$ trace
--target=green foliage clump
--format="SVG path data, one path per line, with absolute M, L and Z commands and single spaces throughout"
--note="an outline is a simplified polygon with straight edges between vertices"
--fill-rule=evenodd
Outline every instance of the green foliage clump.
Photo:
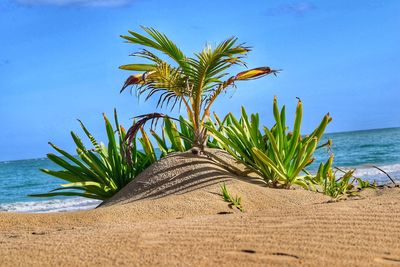
M 93 146 L 93 148 L 88 149 L 74 132 L 70 132 L 76 147 L 77 157 L 70 154 L 51 143 L 49 144 L 61 155 L 59 156 L 51 153 L 47 155 L 49 159 L 62 168 L 62 170 L 55 171 L 55 170 L 42 169 L 41 171 L 45 173 L 67 181 L 68 183 L 45 194 L 34 194 L 29 196 L 38 197 L 69 196 L 79 196 L 90 198 L 103 200 L 108 199 L 130 182 L 140 173 L 157 159 L 154 149 L 146 133 L 142 130 L 142 136 L 139 140 L 142 145 L 143 151 L 139 150 L 135 141 L 128 144 L 125 138 L 126 134 L 125 130 L 118 122 L 117 114 L 115 110 L 114 116 L 116 131 L 113 128 L 107 117 L 104 115 L 105 124 L 108 140 L 107 146 L 97 141 L 87 129 L 81 121 L 80 124 L 81 127 Z
M 161 135 L 157 134 L 154 130 L 150 129 L 152 135 L 156 141 L 161 152 L 161 158 L 169 154 L 177 152 L 184 152 L 190 150 L 192 146 L 195 135 L 193 124 L 188 120 L 180 116 L 177 124 L 173 121 L 177 121 L 169 117 L 164 117 L 163 121 L 164 123 L 161 129 Z M 205 141 L 206 141 L 207 147 L 217 147 L 216 142 L 211 142 L 208 136 Z
M 355 170 L 343 171 L 343 175 L 339 177 L 335 176 L 340 169 L 333 170 L 332 166 L 333 160 L 333 154 L 326 163 L 321 163 L 316 174 L 312 174 L 306 169 L 314 160 L 313 155 L 316 149 L 333 144 L 331 140 L 319 145 L 324 132 L 331 119 L 329 113 L 325 115 L 316 129 L 308 135 L 302 135 L 300 131 L 303 111 L 300 99 L 297 105 L 293 129 L 289 131 L 286 124 L 285 107 L 279 110 L 276 98 L 274 98 L 273 111 L 275 122 L 273 128 L 263 127 L 263 133 L 260 129 L 259 114 L 253 114 L 249 117 L 242 106 L 241 116 L 239 120 L 230 112 L 222 121 L 216 116 L 216 124 L 209 121 L 206 126 L 213 139 L 213 144 L 225 150 L 251 170 L 261 176 L 269 187 L 289 189 L 293 185 L 298 185 L 304 188 L 320 192 L 337 199 L 347 195 L 354 195 L 357 191 L 356 189 L 373 188 L 377 185 L 353 176 Z
M 333 158 L 332 154 L 325 164 L 323 163 L 320 164 L 316 175 L 312 176 L 310 179 L 311 184 L 315 184 L 319 186 L 324 194 L 330 196 L 335 199 L 338 199 L 345 195 L 354 193 L 353 189 L 355 188 L 354 183 L 356 179 L 352 179 L 355 170 L 350 170 L 346 172 L 340 177 L 336 177 L 337 169 L 335 172 L 332 168 Z
M 105 115 L 104 116 L 108 140 L 108 145 L 106 146 L 98 142 L 87 129 L 81 121 L 79 124 L 94 147 L 90 149 L 86 148 L 80 138 L 73 131 L 71 134 L 76 146 L 77 157 L 70 154 L 51 143 L 49 144 L 61 155 L 59 156 L 51 153 L 46 156 L 63 169 L 58 171 L 44 169 L 40 170 L 45 173 L 67 181 L 68 183 L 45 194 L 32 194 L 31 197 L 75 196 L 79 196 L 103 200 L 108 199 L 131 181 L 146 168 L 158 159 L 166 156 L 171 153 L 188 151 L 192 146 L 192 142 L 194 138 L 194 131 L 191 122 L 181 117 L 179 119 L 179 128 L 171 118 L 167 117 L 163 119 L 164 124 L 161 128 L 161 135 L 150 129 L 151 134 L 157 142 L 161 154 L 157 155 L 155 148 L 148 135 L 142 127 L 140 128 L 141 138 L 135 138 L 128 142 L 125 130 L 118 122 L 117 115 L 115 111 L 115 122 L 116 130 L 114 130 L 111 124 Z M 137 140 L 141 144 L 141 148 L 137 144 Z
M 232 197 L 227 188 L 225 183 L 224 182 L 222 186 L 221 184 L 221 193 L 224 200 L 225 201 L 229 203 L 230 208 L 235 207 L 242 212 L 244 212 L 244 210 L 241 203 L 241 197 L 239 196 Z
M 357 177 L 353 176 L 355 169 L 346 171 L 341 170 L 337 168 L 335 171 L 332 167 L 334 157 L 335 156 L 331 155 L 326 163 L 320 163 L 317 173 L 315 175 L 311 175 L 305 178 L 309 181 L 310 187 L 317 191 L 320 191 L 326 195 L 330 196 L 335 199 L 339 199 L 347 195 L 351 196 L 356 195 L 358 191 L 357 189 L 376 188 L 376 183 L 371 184 L 370 182 Z M 343 173 L 343 176 L 337 177 L 337 172 Z
M 300 174 L 305 168 L 313 162 L 313 153 L 317 148 L 326 127 L 331 120 L 329 114 L 325 115 L 319 125 L 311 134 L 304 136 L 300 134 L 302 115 L 302 102 L 299 100 L 296 111 L 296 116 L 294 124 L 293 131 L 289 132 L 286 123 L 285 106 L 279 111 L 276 98 L 274 98 L 273 107 L 273 112 L 275 121 L 275 125 L 270 129 L 264 126 L 261 133 L 259 122 L 259 114 L 253 114 L 249 117 L 243 107 L 241 117 L 238 121 L 231 113 L 220 123 L 219 127 L 212 127 L 210 123 L 206 126 L 213 138 L 218 141 L 221 147 L 252 170 L 260 175 L 269 186 L 273 187 L 290 188 L 291 185 L 296 184 L 308 189 L 308 184 Z
M 377 187 L 377 183 L 374 179 L 374 182 L 372 183 L 366 180 L 364 180 L 361 178 L 356 178 L 357 184 L 360 189 L 373 188 L 373 189 Z
M 161 152 L 161 158 L 171 153 L 176 152 L 183 152 L 189 150 L 194 137 L 193 132 L 192 126 L 189 121 L 180 116 L 179 119 L 179 130 L 178 128 L 171 118 L 167 117 L 164 118 L 164 124 L 161 130 L 161 136 L 156 133 L 155 131 L 151 130 L 151 134 L 155 139 Z M 167 145 L 169 140 L 170 147 Z

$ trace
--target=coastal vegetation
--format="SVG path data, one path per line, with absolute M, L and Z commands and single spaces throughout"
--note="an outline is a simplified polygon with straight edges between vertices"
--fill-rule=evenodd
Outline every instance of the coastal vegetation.
M 66 180 L 68 183 L 45 194 L 30 195 L 40 197 L 65 196 L 79 196 L 104 200 L 110 198 L 152 164 L 172 153 L 178 153 L 197 148 L 201 155 L 206 148 L 223 149 L 248 169 L 247 173 L 253 173 L 269 187 L 287 189 L 294 186 L 323 193 L 335 199 L 354 194 L 357 188 L 374 187 L 368 182 L 353 176 L 354 169 L 346 172 L 340 177 L 336 177 L 337 170 L 333 168 L 333 154 L 326 163 L 320 163 L 317 173 L 312 174 L 308 167 L 314 162 L 314 152 L 318 149 L 332 145 L 331 139 L 321 145 L 321 139 L 327 126 L 332 120 L 329 113 L 324 116 L 318 126 L 308 135 L 301 134 L 303 103 L 298 98 L 293 127 L 286 125 L 286 107 L 279 108 L 276 96 L 273 100 L 272 109 L 274 123 L 270 128 L 260 124 L 260 117 L 258 113 L 249 116 L 243 106 L 239 120 L 231 113 L 220 119 L 214 112 L 214 118 L 210 116 L 212 104 L 220 94 L 235 86 L 235 82 L 255 79 L 271 74 L 275 75 L 279 72 L 268 67 L 260 67 L 229 75 L 229 70 L 233 65 L 246 66 L 243 58 L 250 52 L 249 48 L 237 42 L 237 38 L 228 38 L 214 48 L 208 45 L 193 57 L 188 57 L 165 35 L 152 28 L 142 27 L 147 35 L 129 31 L 130 35 L 121 37 L 130 43 L 146 47 L 132 56 L 143 59 L 150 62 L 124 65 L 119 68 L 136 72 L 124 82 L 121 92 L 131 86 L 138 96 L 145 94 L 147 99 L 158 96 L 157 107 L 186 108 L 187 117 L 174 118 L 161 113 L 153 113 L 137 116 L 127 132 L 119 123 L 116 111 L 114 112 L 115 130 L 104 114 L 105 125 L 108 141 L 107 145 L 98 142 L 80 121 L 81 128 L 94 147 L 88 149 L 77 135 L 71 132 L 78 156 L 74 156 L 50 143 L 60 155 L 48 154 L 48 158 L 63 169 L 58 171 L 43 169 L 44 173 Z M 223 199 L 242 211 L 241 198 L 231 196 L 225 184 L 220 187 Z M 154 50 L 169 58 L 168 62 L 148 49 Z M 148 132 L 144 127 L 149 120 L 153 123 Z M 153 143 L 157 144 L 160 153 L 156 153 Z M 162 121 L 162 126 L 155 130 L 158 121 Z
M 321 163 L 315 176 L 314 176 L 309 180 L 314 184 L 319 185 L 323 193 L 336 199 L 346 195 L 346 193 L 350 195 L 356 193 L 352 190 L 354 187 L 354 182 L 356 178 L 352 179 L 354 170 L 347 171 L 340 177 L 336 177 L 337 170 L 333 170 L 332 167 L 333 159 L 333 155 L 331 155 L 326 163 Z
M 234 198 L 229 192 L 227 188 L 225 183 L 224 182 L 221 186 L 221 193 L 224 201 L 229 203 L 230 208 L 236 207 L 234 208 L 236 208 L 242 212 L 244 212 L 244 210 L 241 203 L 241 197 L 236 195 Z
M 192 122 L 188 120 L 181 116 L 176 120 L 166 116 L 163 119 L 163 125 L 160 130 L 162 134 L 159 134 L 152 129 L 148 129 L 154 138 L 158 145 L 158 147 L 161 153 L 160 158 L 164 157 L 171 153 L 178 152 L 184 152 L 190 150 L 193 146 L 194 139 L 195 133 Z M 206 146 L 210 148 L 213 147 L 219 147 L 215 140 L 211 140 L 207 134 L 205 141 Z
M 264 125 L 262 133 L 260 129 L 259 114 L 251 114 L 250 119 L 246 112 L 244 107 L 242 107 L 241 117 L 238 121 L 231 112 L 223 121 L 223 125 L 217 130 L 213 127 L 209 127 L 210 134 L 221 144 L 222 148 L 229 152 L 230 154 L 264 179 L 268 186 L 275 187 L 290 188 L 294 183 L 308 189 L 308 185 L 303 176 L 299 176 L 301 172 L 314 161 L 313 154 L 317 148 L 326 127 L 331 120 L 328 114 L 324 117 L 319 125 L 311 134 L 304 136 L 300 134 L 302 117 L 302 101 L 298 101 L 293 131 L 289 131 L 286 122 L 285 106 L 279 111 L 278 103 L 276 98 L 274 98 L 273 105 L 273 112 L 275 123 L 270 129 Z M 318 147 L 325 146 L 325 144 Z
M 40 170 L 45 173 L 69 182 L 45 194 L 34 194 L 29 196 L 38 197 L 69 196 L 79 196 L 96 199 L 104 200 L 109 198 L 130 182 L 140 173 L 157 160 L 154 149 L 145 132 L 143 132 L 143 136 L 138 140 L 141 144 L 140 150 L 136 141 L 128 144 L 126 140 L 126 133 L 123 127 L 119 124 L 116 111 L 114 112 L 115 130 L 105 114 L 104 118 L 108 141 L 107 145 L 98 142 L 80 120 L 79 122 L 81 127 L 87 137 L 93 146 L 93 148 L 88 149 L 77 134 L 71 132 L 72 138 L 76 146 L 76 152 L 78 156 L 74 156 L 65 151 L 53 144 L 49 143 L 61 156 L 50 153 L 46 157 L 63 169 L 58 171 L 44 169 Z

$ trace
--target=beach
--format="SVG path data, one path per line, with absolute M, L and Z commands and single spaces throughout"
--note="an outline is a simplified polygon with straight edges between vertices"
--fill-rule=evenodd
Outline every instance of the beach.
M 226 1 L 205 5 L 201 2 L 112 0 L 0 0 L 3 23 L 0 64 L 2 130 L 0 139 L 0 267 L 29 266 L 321 266 L 400 266 L 400 134 L 399 77 L 396 68 L 400 58 L 397 50 L 400 1 L 261 1 L 240 5 Z
M 314 266 L 370 266 L 395 265 L 400 263 L 400 188 L 386 188 L 364 191 L 357 197 L 336 202 L 324 195 L 299 189 L 293 190 L 284 190 L 265 188 L 256 184 L 229 178 L 226 183 L 233 195 L 238 194 L 242 197 L 245 212 L 230 208 L 221 198 L 219 185 L 215 183 L 188 192 L 172 194 L 160 198 L 148 199 L 86 211 L 39 214 L 0 213 L 0 266 L 103 266 L 118 265 L 141 266 L 285 266 L 295 265 Z

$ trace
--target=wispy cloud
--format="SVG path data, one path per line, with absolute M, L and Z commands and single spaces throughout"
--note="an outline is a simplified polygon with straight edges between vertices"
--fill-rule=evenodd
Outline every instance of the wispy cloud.
M 286 15 L 290 15 L 303 16 L 304 14 L 316 9 L 316 7 L 313 3 L 306 1 L 302 1 L 298 2 L 295 2 L 284 4 L 274 7 L 267 9 L 266 14 L 266 15 L 271 16 Z
M 127 5 L 133 1 L 131 0 L 15 0 L 15 2 L 22 5 L 33 6 L 44 6 L 42 5 L 51 6 L 74 6 L 97 7 L 119 7 Z

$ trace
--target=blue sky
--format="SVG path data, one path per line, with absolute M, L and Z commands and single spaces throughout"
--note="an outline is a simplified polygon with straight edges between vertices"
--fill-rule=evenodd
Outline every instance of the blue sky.
M 111 115 L 114 106 L 118 109 L 122 123 L 128 126 L 133 116 L 154 111 L 155 101 L 141 102 L 128 93 L 118 94 L 123 82 L 130 73 L 118 69 L 119 65 L 133 62 L 129 54 L 138 50 L 135 46 L 124 43 L 119 35 L 126 34 L 128 29 L 140 32 L 140 25 L 151 26 L 165 33 L 188 54 L 198 51 L 207 43 L 214 44 L 233 35 L 254 48 L 247 59 L 249 67 L 268 66 L 284 70 L 276 77 L 268 77 L 249 82 L 237 83 L 238 89 L 221 97 L 215 106 L 215 111 L 222 116 L 231 110 L 238 115 L 241 105 L 245 105 L 249 112 L 259 112 L 265 125 L 272 125 L 271 105 L 273 96 L 277 94 L 280 104 L 286 104 L 291 122 L 296 102 L 295 97 L 300 97 L 304 104 L 303 133 L 310 132 L 327 111 L 334 117 L 327 131 L 332 132 L 400 126 L 399 76 L 400 56 L 399 50 L 400 2 L 395 0 L 328 1 L 188 1 L 100 0 L 2 0 L 0 4 L 0 112 L 2 123 L 0 134 L 0 160 L 6 160 L 41 157 L 51 150 L 47 144 L 49 140 L 72 152 L 73 146 L 69 133 L 70 129 L 80 133 L 76 118 L 81 119 L 98 139 L 105 140 L 102 112 Z

